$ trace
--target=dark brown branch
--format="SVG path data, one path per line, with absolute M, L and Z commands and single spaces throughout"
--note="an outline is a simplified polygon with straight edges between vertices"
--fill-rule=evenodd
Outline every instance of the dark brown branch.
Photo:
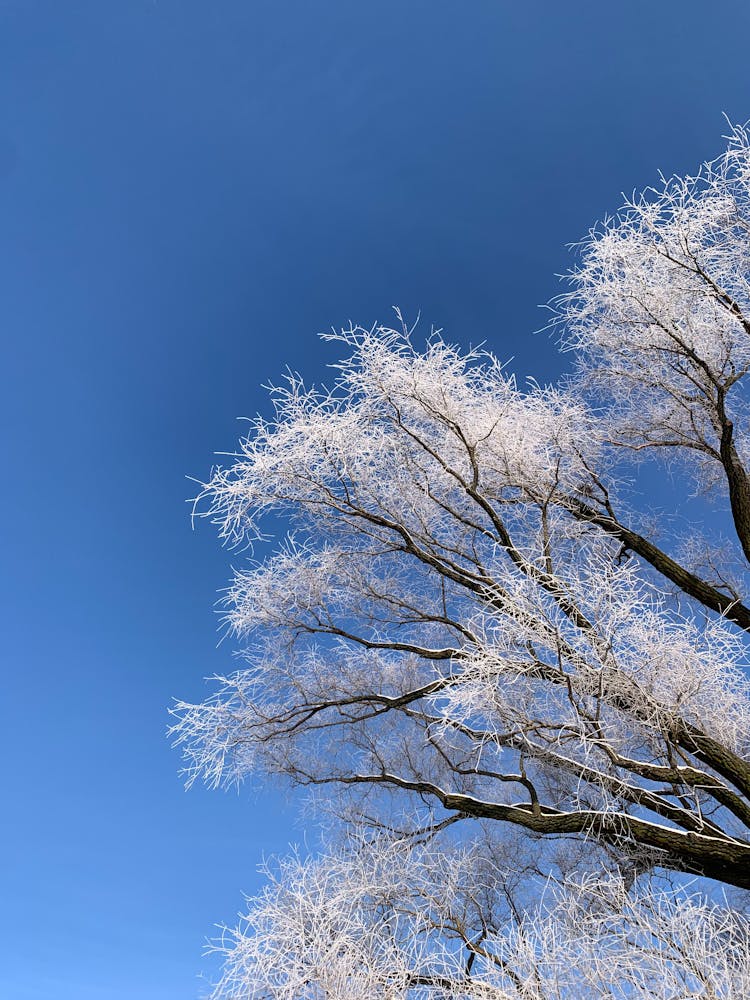
M 708 608 L 722 615 L 750 633 L 750 608 L 728 596 L 687 570 L 646 538 L 631 529 L 627 528 L 611 515 L 597 510 L 576 497 L 568 495 L 557 501 L 578 520 L 593 524 L 601 528 L 609 535 L 619 540 L 629 549 L 658 571 L 664 577 L 679 587 L 683 592 Z
M 467 816 L 508 822 L 542 835 L 585 834 L 619 846 L 628 841 L 660 852 L 665 867 L 718 880 L 741 888 L 750 889 L 750 845 L 730 838 L 672 829 L 620 812 L 612 813 L 589 810 L 566 812 L 543 806 L 538 810 L 520 804 L 508 805 L 481 800 L 465 794 L 447 792 L 429 781 L 405 779 L 387 772 L 379 774 L 362 774 L 329 778 L 309 778 L 310 783 L 377 784 L 390 784 L 437 799 L 446 810 L 459 812 Z
M 746 559 L 750 562 L 750 480 L 734 444 L 734 425 L 727 415 L 725 405 L 725 391 L 721 389 L 718 395 L 717 408 L 721 425 L 720 449 L 721 461 L 725 471 L 732 514 L 736 531 Z

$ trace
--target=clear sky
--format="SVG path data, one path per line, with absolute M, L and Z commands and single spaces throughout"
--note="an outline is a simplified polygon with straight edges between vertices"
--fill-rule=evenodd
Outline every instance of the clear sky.
M 293 809 L 272 791 L 184 792 L 165 732 L 171 698 L 202 699 L 205 676 L 233 669 L 231 645 L 217 643 L 214 603 L 231 561 L 204 523 L 192 532 L 185 501 L 193 488 L 185 476 L 206 476 L 216 451 L 230 449 L 241 428 L 234 419 L 267 408 L 261 385 L 290 365 L 316 381 L 336 354 L 315 335 L 333 325 L 389 321 L 393 303 L 463 344 L 485 341 L 522 376 L 554 379 L 563 365 L 547 335 L 532 336 L 569 260 L 566 248 L 630 191 L 720 152 L 724 112 L 739 123 L 750 117 L 748 0 L 605 3 L 478 0 L 0 0 L 0 235 L 2 497 L 2 823 L 0 827 L 0 1000 L 189 1000 L 201 994 L 202 947 L 216 922 L 232 921 L 245 893 L 258 890 L 257 861 L 305 836 Z

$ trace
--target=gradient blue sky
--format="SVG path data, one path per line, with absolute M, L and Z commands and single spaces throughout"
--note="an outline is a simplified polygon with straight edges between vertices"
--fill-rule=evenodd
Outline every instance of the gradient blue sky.
M 0 0 L 0 308 L 2 315 L 3 556 L 2 821 L 0 828 L 0 999 L 10 1000 L 186 1000 L 201 995 L 202 943 L 260 884 L 254 868 L 262 856 L 304 837 L 293 810 L 274 792 L 184 793 L 164 731 L 171 697 L 202 698 L 205 676 L 232 668 L 231 647 L 216 644 L 215 598 L 230 564 L 207 525 L 190 530 L 187 475 L 205 476 L 215 451 L 230 449 L 240 428 L 234 419 L 267 407 L 261 385 L 289 365 L 318 380 L 336 353 L 315 334 L 342 322 L 388 320 L 394 303 L 463 344 L 485 341 L 522 376 L 553 379 L 563 365 L 547 335 L 531 337 L 569 259 L 564 246 L 619 203 L 619 192 L 652 183 L 658 170 L 682 172 L 720 151 L 724 112 L 738 122 L 750 117 L 748 1 L 644 3 L 400 0 Z

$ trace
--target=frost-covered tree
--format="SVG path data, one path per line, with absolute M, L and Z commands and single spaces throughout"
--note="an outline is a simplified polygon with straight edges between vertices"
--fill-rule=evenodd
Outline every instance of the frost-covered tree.
M 254 421 L 233 465 L 214 469 L 195 507 L 231 545 L 249 545 L 281 531 L 275 555 L 237 570 L 227 598 L 229 628 L 245 640 L 246 668 L 220 680 L 217 692 L 202 705 L 179 704 L 176 734 L 187 756 L 189 776 L 220 785 L 260 773 L 311 787 L 332 828 L 330 848 L 317 859 L 284 861 L 227 945 L 227 966 L 216 996 L 288 1000 L 431 997 L 553 1000 L 562 997 L 747 997 L 750 993 L 747 919 L 715 889 L 750 890 L 750 691 L 748 677 L 750 501 L 747 374 L 750 369 L 750 141 L 736 129 L 724 154 L 693 177 L 671 179 L 628 203 L 584 242 L 569 290 L 555 305 L 555 323 L 576 360 L 576 374 L 559 387 L 523 387 L 486 351 L 461 352 L 434 334 L 420 351 L 408 330 L 352 328 L 336 335 L 344 355 L 332 390 L 309 389 L 295 376 L 275 391 L 276 418 Z M 638 497 L 644 466 L 651 485 L 658 468 L 669 493 L 693 492 L 705 522 L 681 538 L 673 525 L 655 525 L 648 495 Z
M 619 877 L 583 876 L 545 895 L 544 906 L 522 916 L 502 903 L 512 874 L 479 847 L 451 851 L 382 842 L 302 862 L 294 856 L 269 873 L 268 885 L 235 932 L 228 932 L 223 944 L 228 957 L 217 997 L 249 997 L 279 1000 L 395 1000 L 399 998 L 460 998 L 466 1000 L 686 1000 L 690 998 L 745 1000 L 750 984 L 750 941 L 746 918 L 687 893 L 656 893 L 639 885 L 629 891 Z

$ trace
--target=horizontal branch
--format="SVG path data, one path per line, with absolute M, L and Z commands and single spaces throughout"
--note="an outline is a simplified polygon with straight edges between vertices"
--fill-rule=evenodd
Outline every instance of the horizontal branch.
M 718 880 L 745 889 L 750 889 L 750 844 L 727 837 L 673 829 L 621 812 L 610 813 L 593 810 L 561 811 L 545 806 L 516 804 L 508 805 L 486 801 L 465 794 L 448 792 L 428 781 L 406 779 L 388 772 L 377 774 L 358 774 L 328 778 L 308 778 L 309 783 L 372 784 L 392 785 L 437 799 L 445 809 L 469 817 L 495 820 L 512 824 L 542 835 L 584 834 L 621 846 L 626 841 L 661 852 L 664 867 Z

